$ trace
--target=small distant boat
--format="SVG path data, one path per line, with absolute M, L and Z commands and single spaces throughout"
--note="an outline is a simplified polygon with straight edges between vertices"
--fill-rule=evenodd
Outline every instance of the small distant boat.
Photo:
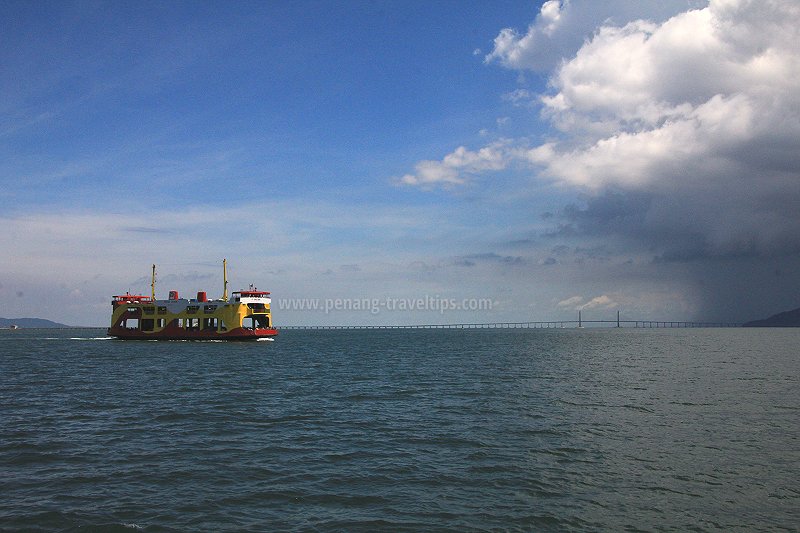
M 10 330 L 16 330 L 20 329 L 20 326 L 16 324 L 11 324 L 9 327 Z
M 226 260 L 223 264 L 224 293 L 221 299 L 209 300 L 205 292 L 198 292 L 195 299 L 179 298 L 178 291 L 170 291 L 168 300 L 155 299 L 155 265 L 152 266 L 151 297 L 127 293 L 113 296 L 111 326 L 108 330 L 108 335 L 121 339 L 132 340 L 256 340 L 274 337 L 279 333 L 272 323 L 270 292 L 257 290 L 252 284 L 250 290 L 235 291 L 228 299 Z

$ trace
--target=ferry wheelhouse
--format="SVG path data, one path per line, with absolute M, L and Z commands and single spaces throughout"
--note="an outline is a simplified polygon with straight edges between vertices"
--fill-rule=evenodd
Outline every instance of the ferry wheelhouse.
M 235 291 L 228 299 L 226 265 L 223 261 L 224 293 L 222 298 L 209 301 L 206 292 L 198 292 L 195 299 L 180 298 L 177 290 L 170 291 L 168 300 L 155 299 L 155 264 L 152 271 L 151 296 L 138 295 L 127 293 L 113 296 L 111 326 L 108 330 L 109 335 L 121 339 L 144 340 L 256 340 L 275 336 L 279 333 L 272 323 L 270 293 L 251 286 L 250 290 Z

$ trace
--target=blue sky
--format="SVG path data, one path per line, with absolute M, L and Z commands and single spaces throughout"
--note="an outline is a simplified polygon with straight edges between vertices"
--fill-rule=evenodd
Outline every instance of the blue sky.
M 478 17 L 479 8 L 458 2 L 398 4 L 307 2 L 224 4 L 220 3 L 80 4 L 55 3 L 45 10 L 35 4 L 12 4 L 13 15 L 4 17 L 4 62 L 10 75 L 6 77 L 6 130 L 13 134 L 6 145 L 45 180 L 76 178 L 69 192 L 72 203 L 90 202 L 99 182 L 111 179 L 119 192 L 135 193 L 144 179 L 167 205 L 174 200 L 204 201 L 202 192 L 173 186 L 171 180 L 187 172 L 202 180 L 209 194 L 261 196 L 322 195 L 343 185 L 374 197 L 372 183 L 400 172 L 429 153 L 449 150 L 453 142 L 469 142 L 495 115 L 502 82 L 514 76 L 499 69 L 485 69 L 481 57 L 472 55 L 476 42 L 490 44 L 502 16 Z M 36 203 L 44 191 L 33 186 L 22 192 Z M 508 15 L 530 13 L 531 5 L 521 2 Z
M 305 312 L 275 301 L 278 324 L 408 323 L 547 320 L 573 317 L 577 313 L 669 320 L 745 320 L 800 305 L 800 284 L 792 273 L 800 265 L 798 160 L 798 54 L 793 45 L 800 17 L 794 2 L 774 0 L 758 5 L 747 1 L 549 2 L 188 2 L 123 4 L 101 2 L 5 3 L 0 9 L 0 196 L 3 200 L 0 279 L 0 317 L 40 316 L 70 324 L 105 325 L 111 295 L 126 290 L 148 292 L 149 264 L 158 264 L 160 293 L 173 288 L 190 293 L 220 286 L 220 259 L 228 257 L 234 286 L 260 285 L 281 299 L 491 299 L 489 310 Z

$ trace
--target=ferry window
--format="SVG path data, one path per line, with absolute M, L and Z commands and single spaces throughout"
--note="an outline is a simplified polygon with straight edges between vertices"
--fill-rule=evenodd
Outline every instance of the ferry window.
M 164 328 L 166 324 L 166 320 L 162 318 L 163 319 L 157 319 L 157 326 L 159 329 Z
M 246 317 L 243 321 L 243 328 L 248 329 L 269 328 L 269 321 L 267 315 L 251 315 Z
M 158 314 L 166 314 L 167 312 L 167 308 L 162 306 L 159 306 L 158 309 Z
M 144 314 L 151 315 L 155 313 L 155 309 L 152 307 L 143 307 Z

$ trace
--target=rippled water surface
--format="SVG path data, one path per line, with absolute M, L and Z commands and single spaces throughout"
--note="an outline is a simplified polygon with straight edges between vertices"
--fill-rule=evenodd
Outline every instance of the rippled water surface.
M 800 522 L 800 329 L 588 329 L 580 330 L 440 330 L 284 331 L 274 343 L 131 342 L 103 339 L 101 330 L 22 330 L 0 332 L 0 529 L 58 531 L 531 531 L 554 530 L 798 531 Z

